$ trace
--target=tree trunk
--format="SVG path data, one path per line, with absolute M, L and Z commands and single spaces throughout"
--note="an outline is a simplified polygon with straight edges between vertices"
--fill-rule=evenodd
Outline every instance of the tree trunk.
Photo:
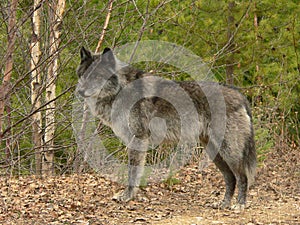
M 7 114 L 8 128 L 10 125 L 10 109 L 9 107 L 11 87 L 10 80 L 12 75 L 13 65 L 13 55 L 15 43 L 16 35 L 16 14 L 18 2 L 18 0 L 11 0 L 8 14 L 9 15 L 8 22 L 8 32 L 7 39 L 8 41 L 6 59 L 5 57 L 6 62 L 5 67 L 3 79 L 3 81 L 0 87 L 0 143 L 2 142 L 3 138 L 4 138 L 2 133 L 3 131 L 4 114 L 5 108 L 7 112 Z M 6 160 L 9 160 L 10 156 L 10 140 L 9 136 L 6 140 L 6 146 L 5 150 Z M 11 132 L 8 132 L 8 137 L 10 133 Z
M 235 5 L 234 1 L 230 1 L 228 4 L 228 15 L 227 22 L 228 26 L 227 31 L 228 51 L 228 57 L 226 61 L 226 83 L 232 85 L 234 85 L 234 52 L 233 54 L 234 48 L 234 36 L 235 26 L 234 21 L 233 10 Z
M 54 144 L 55 122 L 55 101 L 53 101 L 56 97 L 56 81 L 58 70 L 58 59 L 60 39 L 62 17 L 65 7 L 65 0 L 50 0 L 49 3 L 50 34 L 49 44 L 50 48 L 50 62 L 47 73 L 46 94 L 45 99 L 48 103 L 46 107 L 45 130 L 45 148 L 43 162 L 43 171 L 48 175 L 54 175 Z
M 259 49 L 259 36 L 258 32 L 259 24 L 258 17 L 256 12 L 257 10 L 257 5 L 255 0 L 254 3 L 254 21 L 255 37 L 255 46 L 256 50 L 260 50 Z M 259 60 L 256 56 L 255 59 L 255 74 L 256 72 L 255 79 L 256 79 L 255 82 L 257 85 L 261 85 L 262 83 L 262 78 L 260 74 L 259 63 L 258 64 Z M 257 89 L 259 90 L 259 92 L 256 97 L 254 102 L 253 100 L 253 103 L 257 104 L 256 103 L 260 104 L 262 100 L 261 89 Z M 256 53 L 258 51 L 255 51 L 255 52 Z
M 259 46 L 258 31 L 258 19 L 256 11 L 257 10 L 256 3 L 255 1 L 254 4 L 254 11 L 255 9 L 254 18 L 254 23 L 255 33 L 256 45 L 257 49 L 259 47 L 258 44 Z M 257 61 L 256 62 L 256 73 L 259 73 L 259 65 Z M 258 84 L 262 83 L 261 82 L 261 77 L 259 75 L 257 76 Z
M 32 111 L 35 111 L 41 107 L 41 89 L 42 85 L 41 80 L 41 71 L 39 65 L 40 58 L 41 54 L 40 45 L 40 24 L 41 0 L 34 0 L 34 10 L 32 20 L 32 29 L 33 27 L 31 44 L 30 48 L 31 52 L 31 66 L 30 64 L 31 71 L 31 97 Z M 42 115 L 41 110 L 32 115 L 32 136 L 35 152 L 35 166 L 36 174 L 41 175 L 42 173 Z

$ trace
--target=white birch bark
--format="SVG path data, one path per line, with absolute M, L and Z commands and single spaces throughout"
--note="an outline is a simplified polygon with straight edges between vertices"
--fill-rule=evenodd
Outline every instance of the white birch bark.
M 55 113 L 56 107 L 55 103 L 56 93 L 56 80 L 58 72 L 58 58 L 59 52 L 60 36 L 61 32 L 60 27 L 61 26 L 63 13 L 65 9 L 65 0 L 50 0 L 49 3 L 50 30 L 50 37 L 49 41 L 50 51 L 50 57 L 51 61 L 48 68 L 47 75 L 46 94 L 45 99 L 47 103 L 46 109 L 45 122 L 45 146 L 43 162 L 43 171 L 48 175 L 54 175 L 54 136 L 56 127 L 55 120 Z
M 38 110 L 41 106 L 41 71 L 38 64 L 40 60 L 41 55 L 40 42 L 40 24 L 41 4 L 41 0 L 34 0 L 34 10 L 32 20 L 32 38 L 30 47 L 31 53 L 30 70 L 31 68 L 31 97 L 32 111 Z M 41 174 L 42 172 L 41 159 L 42 161 L 42 115 L 41 111 L 37 111 L 36 113 L 32 115 L 32 136 L 35 152 L 35 166 L 36 174 Z

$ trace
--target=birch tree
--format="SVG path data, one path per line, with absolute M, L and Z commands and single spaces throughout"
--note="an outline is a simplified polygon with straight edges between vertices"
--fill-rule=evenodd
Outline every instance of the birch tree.
M 40 16 L 42 8 L 42 2 L 39 0 L 34 0 L 34 10 L 32 20 L 32 36 L 30 49 L 31 51 L 31 60 L 30 64 L 31 74 L 31 95 L 32 111 L 35 111 L 41 107 L 41 86 L 42 88 L 41 79 L 41 71 L 39 65 L 40 58 L 41 54 L 40 43 Z M 42 158 L 42 115 L 41 111 L 37 111 L 36 113 L 32 115 L 32 137 L 35 150 L 35 169 L 37 174 L 42 174 L 42 166 L 41 162 Z
M 46 107 L 45 124 L 45 147 L 43 161 L 43 170 L 45 174 L 52 175 L 54 174 L 54 144 L 55 122 L 55 109 L 56 87 L 56 80 L 58 72 L 58 60 L 60 39 L 62 18 L 65 7 L 65 0 L 50 0 L 48 8 L 49 8 L 50 30 L 50 35 L 49 42 L 50 50 L 49 52 L 51 61 L 50 62 L 47 73 L 46 94 L 45 99 L 47 103 Z

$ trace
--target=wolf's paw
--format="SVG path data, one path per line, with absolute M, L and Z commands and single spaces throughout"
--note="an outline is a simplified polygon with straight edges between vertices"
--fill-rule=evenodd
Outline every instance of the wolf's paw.
M 131 196 L 127 193 L 124 192 L 126 191 L 122 191 L 116 194 L 112 197 L 112 200 L 119 202 L 126 202 L 130 201 L 133 197 Z
M 211 205 L 212 208 L 217 209 L 230 209 L 230 202 L 220 201 L 222 202 L 216 202 L 212 204 Z
M 246 206 L 245 204 L 240 204 L 238 203 L 234 205 L 231 207 L 231 211 L 232 210 L 237 213 L 242 212 L 245 210 Z
M 127 187 L 125 190 L 118 193 L 114 195 L 112 199 L 118 202 L 128 202 L 133 199 L 134 199 L 135 196 L 138 190 L 138 188 L 136 187 Z

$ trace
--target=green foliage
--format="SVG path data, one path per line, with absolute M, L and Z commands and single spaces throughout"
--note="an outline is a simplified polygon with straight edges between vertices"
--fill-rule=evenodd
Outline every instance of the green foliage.
M 255 136 L 256 146 L 258 158 L 258 163 L 263 162 L 269 152 L 271 151 L 275 144 L 274 136 L 272 136 L 272 135 L 268 129 L 263 127 L 260 127 L 255 130 Z

